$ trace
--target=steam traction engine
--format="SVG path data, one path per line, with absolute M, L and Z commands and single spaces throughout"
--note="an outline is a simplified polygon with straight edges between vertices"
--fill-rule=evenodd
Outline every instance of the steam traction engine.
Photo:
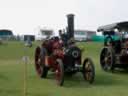
M 82 65 L 84 66 L 81 66 L 81 62 L 82 58 L 81 59 L 82 53 L 81 49 L 77 47 L 73 39 L 72 40 L 74 33 L 74 15 L 70 14 L 68 16 L 68 26 L 66 35 L 64 37 L 64 34 L 61 34 L 61 39 L 58 37 L 54 37 L 44 41 L 41 47 L 38 46 L 35 51 L 35 67 L 38 75 L 42 78 L 46 78 L 47 75 L 49 70 L 50 70 L 55 73 L 55 77 L 58 85 L 62 86 L 64 82 L 64 76 L 66 75 L 70 75 L 68 76 L 75 74 L 77 72 L 82 72 L 84 79 L 88 81 L 89 83 L 93 83 L 95 74 L 95 71 L 93 63 L 91 59 L 89 58 L 85 58 L 83 63 Z M 64 39 L 65 38 L 67 39 Z
M 101 52 L 100 57 L 100 62 L 102 69 L 106 71 L 111 71 L 109 70 L 113 71 L 116 68 L 128 68 L 128 22 L 118 22 L 120 23 L 109 24 L 111 25 L 102 26 L 98 28 L 98 32 L 102 32 L 105 38 L 104 42 L 104 46 Z

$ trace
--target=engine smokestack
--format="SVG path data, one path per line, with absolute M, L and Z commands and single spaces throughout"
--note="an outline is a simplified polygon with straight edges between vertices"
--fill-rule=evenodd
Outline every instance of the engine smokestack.
M 68 14 L 67 17 L 67 21 L 68 25 L 67 30 L 68 39 L 73 38 L 74 38 L 74 14 Z

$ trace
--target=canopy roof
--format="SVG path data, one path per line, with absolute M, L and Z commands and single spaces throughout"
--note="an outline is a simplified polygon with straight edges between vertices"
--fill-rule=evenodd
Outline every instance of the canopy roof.
M 109 32 L 116 30 L 114 29 L 123 30 L 128 30 L 128 21 L 124 21 L 126 22 L 120 22 L 107 25 L 103 26 L 101 26 L 96 30 L 99 32 L 100 32 L 103 31 L 101 32 L 107 31 L 111 31 Z

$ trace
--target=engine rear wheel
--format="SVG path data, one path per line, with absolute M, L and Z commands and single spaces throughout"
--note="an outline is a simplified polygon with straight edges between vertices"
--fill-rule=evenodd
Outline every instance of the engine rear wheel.
M 35 67 L 36 71 L 39 76 L 39 77 L 44 78 L 46 78 L 48 72 L 48 68 L 45 66 L 44 62 L 44 58 L 41 58 L 44 56 L 41 56 L 41 51 L 44 51 L 40 49 L 42 48 L 38 47 L 37 47 L 35 51 Z
M 90 84 L 94 82 L 95 74 L 95 70 L 94 65 L 91 59 L 90 58 L 86 58 L 84 61 L 83 66 L 83 75 L 84 79 L 88 81 Z
M 64 82 L 64 67 L 63 63 L 61 59 L 57 59 L 56 61 L 57 65 L 56 70 L 55 72 L 57 85 L 62 86 Z

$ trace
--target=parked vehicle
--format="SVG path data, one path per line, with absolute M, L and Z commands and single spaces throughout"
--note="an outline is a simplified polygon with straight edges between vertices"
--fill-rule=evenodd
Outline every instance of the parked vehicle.
M 128 22 L 118 22 L 120 23 L 109 24 L 111 25 L 102 26 L 98 28 L 98 32 L 102 32 L 105 37 L 104 44 L 104 46 L 101 52 L 100 57 L 100 63 L 103 70 L 107 71 L 111 70 L 112 71 L 116 68 L 124 68 L 124 69 L 128 68 L 128 58 L 127 60 L 128 56 Z M 115 36 L 116 38 L 118 34 L 118 38 L 115 39 Z
M 84 59 L 83 64 L 81 64 L 82 62 L 82 52 L 80 48 L 76 45 L 74 39 L 73 40 L 74 34 L 74 23 L 73 25 L 74 20 L 73 19 L 74 15 L 72 14 L 71 14 L 67 16 L 68 18 L 68 22 L 67 33 L 64 33 L 64 35 L 60 29 L 59 32 L 60 38 L 58 37 L 54 37 L 44 41 L 42 44 L 42 47 L 38 46 L 35 51 L 35 67 L 37 72 L 39 76 L 39 77 L 46 78 L 48 73 L 50 70 L 55 73 L 55 78 L 57 82 L 58 85 L 62 86 L 64 82 L 64 79 L 65 75 L 69 75 L 70 76 L 78 72 L 81 72 L 83 75 L 84 79 L 88 81 L 89 83 L 93 83 L 95 75 L 95 70 L 94 65 L 91 59 L 87 57 L 87 58 Z

